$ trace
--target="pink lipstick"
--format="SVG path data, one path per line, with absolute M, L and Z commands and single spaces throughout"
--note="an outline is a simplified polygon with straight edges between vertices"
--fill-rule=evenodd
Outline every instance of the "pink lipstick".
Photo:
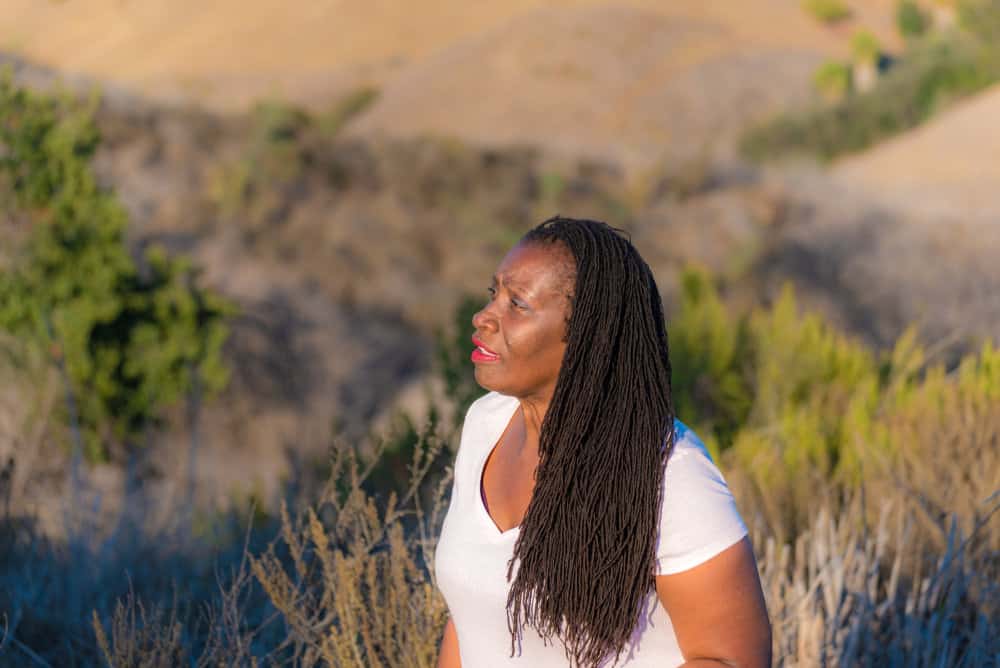
M 474 336 L 473 335 L 472 341 L 476 347 L 473 350 L 470 356 L 471 361 L 475 363 L 479 363 L 494 362 L 500 359 L 499 355 L 485 346 L 481 340 Z

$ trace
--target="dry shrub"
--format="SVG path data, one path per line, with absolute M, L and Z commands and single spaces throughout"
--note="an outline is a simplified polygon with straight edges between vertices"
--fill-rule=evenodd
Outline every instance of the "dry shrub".
M 840 665 L 845 666 L 985 666 L 996 660 L 999 650 L 996 633 L 1000 632 L 1000 590 L 997 554 L 987 555 L 968 549 L 975 536 L 962 534 L 953 523 L 944 551 L 932 556 L 930 567 L 921 575 L 906 577 L 904 561 L 910 557 L 912 518 L 898 506 L 883 505 L 877 525 L 857 521 L 862 511 L 857 500 L 835 517 L 822 508 L 810 530 L 799 536 L 794 545 L 779 545 L 773 538 L 757 539 L 762 549 L 760 568 L 774 633 L 774 654 L 779 665 L 792 666 Z
M 829 489 L 826 502 L 817 497 L 805 509 L 811 520 L 792 542 L 784 542 L 761 523 L 755 530 L 759 566 L 774 630 L 774 654 L 778 666 L 857 665 L 888 666 L 934 665 L 989 666 L 1000 651 L 1000 555 L 995 548 L 1000 526 L 996 520 L 1000 499 L 995 496 L 970 509 L 962 504 L 978 494 L 974 485 L 963 491 L 945 491 L 924 475 L 936 469 L 944 480 L 958 480 L 973 449 L 980 458 L 996 456 L 995 422 L 932 421 L 927 412 L 916 413 L 926 429 L 924 441 L 898 456 L 894 471 L 910 483 L 905 487 L 890 476 L 875 477 L 855 491 Z M 421 439 L 411 467 L 414 482 L 398 499 L 394 493 L 384 501 L 365 492 L 358 459 L 346 450 L 336 455 L 329 485 L 318 502 L 296 515 L 282 508 L 280 536 L 258 557 L 247 551 L 245 575 L 222 593 L 234 602 L 255 582 L 262 586 L 270 607 L 253 613 L 237 603 L 218 608 L 210 638 L 225 636 L 191 665 L 433 666 L 446 613 L 429 568 L 450 479 L 444 477 L 432 491 L 421 485 L 440 446 Z M 162 665 L 165 657 L 186 656 L 176 614 L 146 613 L 134 599 L 118 608 L 110 640 L 98 629 L 98 640 L 111 666 Z M 938 503 L 942 511 L 931 532 L 915 506 Z M 951 442 L 951 457 L 929 458 L 922 445 Z M 955 438 L 969 445 L 961 450 Z
M 909 514 L 921 524 L 919 553 L 939 553 L 947 547 L 953 521 L 963 535 L 976 535 L 976 549 L 1000 554 L 1000 517 L 994 516 L 996 496 L 1000 489 L 1000 387 L 972 387 L 973 372 L 968 361 L 948 378 L 940 368 L 900 406 L 886 415 L 882 424 L 883 437 L 890 445 L 887 455 L 875 448 L 866 481 L 874 496 L 885 498 L 897 491 Z M 950 391 L 944 388 L 947 384 L 958 385 Z M 992 527 L 991 531 L 977 531 L 984 526 Z
M 450 475 L 431 472 L 445 442 L 425 431 L 414 447 L 409 486 L 398 496 L 394 491 L 385 498 L 367 492 L 365 482 L 389 444 L 385 441 L 364 471 L 356 451 L 342 447 L 333 452 L 329 482 L 316 500 L 295 513 L 282 503 L 279 535 L 262 551 L 246 545 L 241 563 L 229 577 L 219 577 L 219 593 L 198 621 L 175 600 L 172 606 L 155 605 L 148 609 L 131 593 L 115 610 L 108 634 L 96 613 L 92 622 L 104 661 L 114 668 L 186 664 L 197 666 L 291 665 L 298 666 L 434 666 L 447 612 L 432 577 L 433 551 L 444 510 Z
M 392 491 L 383 506 L 363 489 L 358 459 L 349 451 L 340 450 L 334 458 L 330 484 L 317 505 L 294 519 L 283 505 L 281 537 L 262 555 L 251 560 L 253 572 L 289 629 L 286 643 L 294 665 L 375 666 L 404 666 L 416 668 L 435 665 L 438 641 L 446 619 L 445 605 L 432 581 L 433 549 L 445 506 L 444 495 L 451 477 L 445 476 L 430 495 L 424 485 L 430 467 L 441 451 L 442 441 L 424 439 L 414 451 L 411 485 L 400 498 Z M 429 512 L 423 511 L 428 495 L 432 504 Z
M 780 474 L 764 479 L 759 470 L 731 468 L 730 477 L 737 496 L 763 527 L 756 532 L 760 567 L 774 625 L 775 655 L 782 665 L 974 666 L 993 665 L 1000 656 L 1000 421 L 1000 357 L 989 344 L 948 373 L 940 366 L 924 369 L 923 357 L 904 341 L 896 352 L 914 363 L 895 365 L 902 370 L 887 384 L 872 414 L 845 411 L 843 421 L 853 476 L 812 475 L 802 468 L 797 476 L 784 475 L 780 458 L 788 450 L 777 442 L 768 449 L 766 436 L 754 447 L 759 456 L 770 453 Z M 802 429 L 803 438 L 810 439 L 810 429 Z M 776 430 L 787 437 L 795 430 Z
M 107 637 L 96 611 L 91 616 L 98 644 L 109 664 L 116 667 L 169 668 L 183 663 L 184 654 L 181 642 L 182 626 L 176 616 L 176 606 L 167 614 L 157 605 L 148 611 L 141 601 L 130 592 L 125 599 L 117 604 L 112 624 L 111 639 Z

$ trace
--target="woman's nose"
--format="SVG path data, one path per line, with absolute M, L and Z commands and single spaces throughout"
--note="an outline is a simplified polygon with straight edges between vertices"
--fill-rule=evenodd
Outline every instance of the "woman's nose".
M 473 327 L 478 330 L 481 330 L 490 326 L 494 319 L 489 312 L 489 303 L 473 315 L 472 320 Z

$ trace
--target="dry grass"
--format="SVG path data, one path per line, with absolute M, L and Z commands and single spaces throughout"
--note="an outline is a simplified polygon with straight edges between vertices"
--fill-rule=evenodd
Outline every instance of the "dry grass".
M 757 542 L 763 547 L 760 567 L 774 629 L 775 655 L 783 666 L 843 665 L 912 666 L 986 666 L 997 659 L 997 617 L 999 596 L 997 553 L 985 554 L 971 547 L 978 535 L 964 535 L 953 524 L 945 549 L 922 575 L 907 576 L 905 562 L 911 557 L 912 527 L 906 512 L 890 504 L 883 506 L 878 524 L 858 523 L 858 515 L 863 509 L 851 506 L 836 517 L 821 509 L 811 529 L 790 545 L 779 546 L 772 538 Z
M 430 513 L 423 512 L 421 484 L 443 443 L 434 440 L 415 450 L 413 483 L 400 499 L 392 492 L 383 506 L 363 490 L 355 457 L 335 456 L 332 483 L 316 505 L 329 520 L 323 523 L 313 507 L 294 520 L 283 506 L 281 537 L 264 554 L 251 560 L 253 572 L 289 629 L 288 646 L 295 665 L 343 665 L 429 667 L 436 664 L 436 638 L 440 637 L 447 612 L 430 578 L 436 530 L 443 518 L 445 489 L 450 480 L 447 475 L 439 482 Z
M 809 528 L 788 545 L 759 530 L 755 534 L 760 569 L 774 626 L 775 655 L 778 665 L 979 666 L 995 661 L 1000 651 L 1000 554 L 997 550 L 1000 498 L 982 498 L 975 483 L 962 490 L 943 482 L 973 477 L 970 461 L 991 461 L 999 452 L 996 415 L 969 415 L 969 421 L 927 430 L 912 452 L 898 459 L 895 474 L 907 477 L 905 486 L 891 476 L 875 478 L 858 493 L 844 495 L 836 506 L 814 504 Z M 280 537 L 261 555 L 248 557 L 253 574 L 266 593 L 284 636 L 265 656 L 265 665 L 432 666 L 446 612 L 427 569 L 443 505 L 440 485 L 432 511 L 424 514 L 417 483 L 399 501 L 393 496 L 383 505 L 364 491 L 356 459 L 339 457 L 328 489 L 319 502 L 295 516 L 283 508 Z M 116 614 L 112 639 L 101 642 L 110 665 L 128 665 L 138 646 L 147 648 L 149 662 L 181 652 L 184 645 L 175 615 L 147 616 L 134 599 Z M 961 438 L 966 446 L 950 441 L 952 457 L 927 457 L 947 438 Z M 416 481 L 426 474 L 429 450 L 420 448 L 415 463 Z M 930 524 L 913 509 L 942 508 Z M 975 443 L 978 460 L 967 459 Z

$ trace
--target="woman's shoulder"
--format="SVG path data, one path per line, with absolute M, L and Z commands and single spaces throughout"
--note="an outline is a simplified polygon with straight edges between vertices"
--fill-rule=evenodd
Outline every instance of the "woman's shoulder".
M 744 536 L 747 530 L 723 475 L 713 461 L 708 449 L 694 431 L 678 420 L 675 424 L 674 447 L 668 459 L 664 476 L 659 538 L 657 548 L 658 574 L 663 575 L 680 572 L 702 563 Z
M 467 410 L 465 420 L 467 421 L 504 415 L 510 413 L 517 402 L 515 397 L 504 395 L 494 391 L 491 391 L 473 401 Z
M 726 487 L 725 478 L 704 443 L 692 429 L 679 420 L 675 420 L 675 433 L 673 447 L 667 460 L 663 483 L 668 487 L 673 486 L 702 485 L 707 483 L 711 487 Z
M 705 457 L 711 462 L 713 461 L 711 455 L 704 443 L 699 437 L 695 431 L 680 420 L 675 418 L 674 421 L 674 443 L 671 457 L 679 453 L 684 453 L 693 454 Z
M 513 413 L 517 404 L 516 398 L 494 392 L 490 392 L 474 400 L 466 412 L 462 427 L 458 450 L 456 454 L 456 477 L 466 462 L 471 466 L 477 459 L 479 455 L 491 449 L 503 430 L 504 425 Z
M 462 428 L 462 443 L 471 440 L 481 440 L 493 434 L 498 429 L 502 432 L 503 427 L 510 418 L 519 402 L 516 398 L 491 391 L 473 401 L 466 412 Z M 492 443 L 488 443 L 488 447 L 492 447 Z

